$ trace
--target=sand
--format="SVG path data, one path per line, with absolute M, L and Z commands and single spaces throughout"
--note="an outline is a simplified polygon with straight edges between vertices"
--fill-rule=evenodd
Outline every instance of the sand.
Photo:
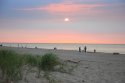
M 24 54 L 30 54 L 41 55 L 41 56 L 46 53 L 51 53 L 49 52 L 56 54 L 61 60 L 66 62 L 67 64 L 66 69 L 67 67 L 68 72 L 61 72 L 57 71 L 51 72 L 51 79 L 55 80 L 54 81 L 53 83 L 125 83 L 125 54 L 114 55 L 111 53 L 87 53 L 75 51 L 69 50 L 62 50 L 44 49 L 26 48 L 7 47 L 6 47 L 0 47 L 0 49 L 10 49 L 16 51 L 17 53 Z M 41 73 L 41 77 L 39 78 L 36 77 L 36 70 L 34 67 L 31 72 L 27 75 L 27 79 L 25 81 L 24 79 L 18 82 L 21 83 L 48 83 L 50 82 L 46 79 L 42 77 L 43 73 L 42 71 Z

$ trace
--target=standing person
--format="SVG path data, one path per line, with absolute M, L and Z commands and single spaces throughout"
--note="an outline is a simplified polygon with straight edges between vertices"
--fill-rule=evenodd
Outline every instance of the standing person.
M 96 53 L 96 50 L 94 48 L 94 53 Z
M 81 52 L 81 47 L 79 47 L 79 52 Z
M 87 47 L 85 45 L 84 49 L 85 53 L 87 51 Z
M 0 44 L 1 47 L 4 45 Z
M 18 47 L 19 49 L 19 45 L 18 43 Z

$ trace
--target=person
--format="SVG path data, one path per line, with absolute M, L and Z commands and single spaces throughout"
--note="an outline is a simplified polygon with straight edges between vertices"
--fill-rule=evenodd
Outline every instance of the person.
M 19 45 L 18 43 L 18 47 L 19 49 Z
M 1 44 L 0 46 L 2 47 L 4 45 Z
M 56 46 L 55 48 L 54 46 L 54 50 L 57 50 Z
M 96 50 L 94 48 L 94 53 L 96 53 Z
M 79 52 L 81 52 L 81 47 L 79 47 Z
M 85 45 L 84 50 L 85 53 L 87 51 L 87 47 Z
M 35 46 L 35 49 L 37 49 L 37 46 Z

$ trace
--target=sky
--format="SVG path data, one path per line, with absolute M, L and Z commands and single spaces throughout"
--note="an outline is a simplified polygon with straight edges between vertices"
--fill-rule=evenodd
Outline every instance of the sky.
M 102 44 L 125 44 L 125 0 L 0 0 L 0 42 L 22 43 L 83 43 Z M 68 21 L 64 21 L 67 17 Z

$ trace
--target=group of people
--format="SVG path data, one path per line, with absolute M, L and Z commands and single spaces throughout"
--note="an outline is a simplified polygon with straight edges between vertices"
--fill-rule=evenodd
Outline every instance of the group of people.
M 87 47 L 85 45 L 84 50 L 84 52 L 87 52 Z M 79 48 L 79 52 L 81 52 L 82 51 L 80 46 Z
M 87 47 L 85 46 L 83 51 L 86 53 L 87 51 Z M 80 46 L 79 48 L 79 52 L 82 52 L 82 50 Z M 95 48 L 94 50 L 94 54 L 96 52 Z

